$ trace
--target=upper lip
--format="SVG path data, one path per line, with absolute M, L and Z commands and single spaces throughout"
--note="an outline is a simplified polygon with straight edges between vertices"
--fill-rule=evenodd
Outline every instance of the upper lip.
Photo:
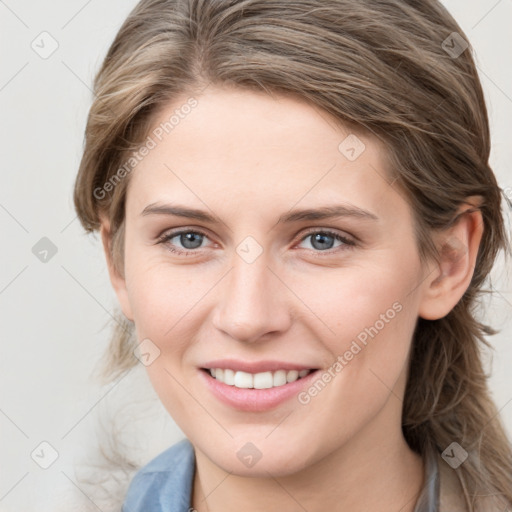
M 259 373 L 268 371 L 287 370 L 295 370 L 299 371 L 308 369 L 316 369 L 310 365 L 280 361 L 274 361 L 268 360 L 251 362 L 238 360 L 227 359 L 208 361 L 200 366 L 201 368 L 210 369 L 218 368 L 223 369 L 230 369 L 236 371 L 243 371 L 249 373 Z

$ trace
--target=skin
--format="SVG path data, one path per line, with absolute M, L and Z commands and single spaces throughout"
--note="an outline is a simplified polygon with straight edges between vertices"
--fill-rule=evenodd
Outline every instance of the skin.
M 198 512 L 331 510 L 412 512 L 424 481 L 423 460 L 406 445 L 401 429 L 401 414 L 412 335 L 418 316 L 431 320 L 445 316 L 460 299 L 470 282 L 483 229 L 480 211 L 465 215 L 448 231 L 436 235 L 436 243 L 452 247 L 439 263 L 421 264 L 415 242 L 412 213 L 407 201 L 386 176 L 384 143 L 366 134 L 356 134 L 367 147 L 355 161 L 349 161 L 337 147 L 352 132 L 319 110 L 296 98 L 236 89 L 209 87 L 198 99 L 198 104 L 137 166 L 130 177 L 127 194 L 124 269 L 116 269 L 109 252 L 110 236 L 108 218 L 102 220 L 102 233 L 112 282 L 124 314 L 135 323 L 138 341 L 149 338 L 161 353 L 147 368 L 149 379 L 167 410 L 195 447 L 196 461 L 192 505 Z M 372 326 L 396 301 L 403 307 L 306 406 L 294 397 L 268 412 L 242 412 L 218 401 L 200 379 L 198 367 L 206 361 L 228 357 L 244 361 L 277 360 L 299 363 L 326 371 L 365 327 Z M 375 214 L 377 221 L 350 217 L 277 224 L 278 218 L 293 209 L 317 208 L 329 204 L 351 204 Z M 140 215 L 148 204 L 177 204 L 204 210 L 222 220 L 212 223 L 162 214 Z M 178 228 L 205 232 L 201 247 L 182 255 L 170 252 L 169 247 L 188 252 L 179 236 L 161 244 L 158 237 Z M 235 250 L 250 234 L 264 251 L 253 263 L 246 263 Z M 330 238 L 324 251 L 308 235 L 313 227 L 317 233 L 327 229 L 353 240 L 354 246 Z M 261 459 L 249 469 L 238 459 L 237 452 L 249 441 L 262 453 Z M 155 121 L 155 128 L 189 98 L 185 95 L 166 105 Z

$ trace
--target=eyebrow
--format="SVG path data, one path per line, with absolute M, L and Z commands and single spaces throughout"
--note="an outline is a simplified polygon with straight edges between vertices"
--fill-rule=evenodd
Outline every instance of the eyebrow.
M 288 223 L 302 221 L 310 221 L 346 217 L 352 217 L 364 220 L 371 220 L 376 221 L 380 219 L 374 214 L 368 211 L 352 205 L 341 205 L 337 204 L 316 208 L 297 210 L 293 210 L 281 216 L 276 224 Z M 217 217 L 205 211 L 186 207 L 178 205 L 162 204 L 152 203 L 144 208 L 140 215 L 144 216 L 154 214 L 175 216 L 193 219 L 204 222 L 211 223 L 222 222 Z

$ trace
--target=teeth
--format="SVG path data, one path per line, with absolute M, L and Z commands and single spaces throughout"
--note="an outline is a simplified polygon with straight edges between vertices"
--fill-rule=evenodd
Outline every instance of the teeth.
M 296 370 L 289 370 L 287 374 L 287 382 L 293 382 L 297 380 L 299 375 L 299 372 Z
M 273 376 L 271 372 L 264 372 L 262 373 L 258 373 L 253 376 L 253 387 L 256 389 L 267 389 L 273 387 Z
M 273 378 L 273 386 L 278 387 L 276 386 L 281 386 L 287 383 L 287 372 L 284 370 L 279 370 L 274 373 Z
M 235 380 L 234 379 L 235 373 L 233 370 L 229 369 L 225 369 L 224 372 L 224 383 L 228 385 L 233 385 L 235 384 Z
M 295 381 L 308 375 L 312 370 L 303 370 L 299 371 L 295 370 L 278 370 L 274 372 L 269 371 L 253 374 L 247 372 L 216 368 L 208 370 L 213 378 L 225 384 L 244 389 L 268 389 L 274 387 L 278 387 Z
M 237 371 L 234 376 L 234 386 L 240 388 L 253 388 L 253 378 L 252 374 L 240 371 Z M 222 377 L 220 378 L 217 377 L 218 373 L 218 368 L 216 371 L 216 378 L 222 382 L 223 382 Z

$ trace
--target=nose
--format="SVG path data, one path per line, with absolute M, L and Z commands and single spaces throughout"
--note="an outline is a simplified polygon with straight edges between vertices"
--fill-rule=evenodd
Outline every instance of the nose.
M 268 262 L 263 253 L 256 261 L 249 263 L 240 258 L 238 254 L 234 254 L 231 270 L 220 284 L 220 296 L 213 318 L 213 323 L 216 328 L 238 341 L 251 343 L 261 340 L 264 336 L 272 334 L 276 336 L 288 329 L 291 323 L 291 312 L 287 305 L 290 298 L 285 286 L 272 269 L 268 266 Z

